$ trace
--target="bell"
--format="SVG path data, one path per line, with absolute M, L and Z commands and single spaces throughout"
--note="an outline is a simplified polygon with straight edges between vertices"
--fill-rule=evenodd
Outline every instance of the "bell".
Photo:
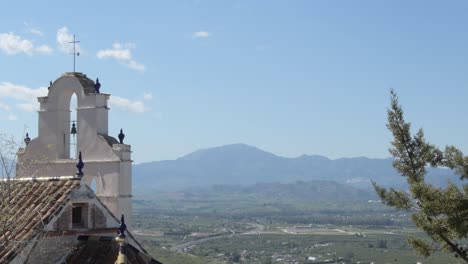
M 75 121 L 74 123 L 73 121 L 71 130 L 70 134 L 75 135 L 77 134 L 77 131 Z

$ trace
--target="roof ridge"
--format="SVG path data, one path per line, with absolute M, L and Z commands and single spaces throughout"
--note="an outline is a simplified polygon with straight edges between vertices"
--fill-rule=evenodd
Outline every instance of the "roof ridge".
M 77 180 L 81 180 L 82 177 L 79 177 L 75 175 L 76 176 L 67 176 L 39 177 L 21 177 L 6 179 L 0 179 L 0 183 L 3 182 L 13 181 L 17 182 L 32 181 L 60 181 Z

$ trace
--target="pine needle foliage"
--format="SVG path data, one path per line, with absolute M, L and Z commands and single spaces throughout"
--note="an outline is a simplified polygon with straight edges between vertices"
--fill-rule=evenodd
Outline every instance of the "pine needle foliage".
M 372 182 L 375 190 L 384 204 L 400 210 L 406 210 L 412 213 L 411 217 L 416 226 L 425 232 L 432 240 L 411 237 L 408 241 L 417 252 L 427 257 L 436 251 L 445 250 L 461 258 L 468 263 L 468 247 L 466 243 L 468 234 L 468 184 L 464 183 L 462 189 L 450 182 L 446 188 L 437 187 L 425 182 L 426 170 L 427 166 L 449 168 L 465 182 L 468 178 L 468 157 L 454 146 L 447 146 L 444 151 L 427 142 L 421 129 L 415 135 L 411 135 L 411 125 L 404 118 L 404 114 L 396 93 L 392 88 L 390 92 L 391 105 L 388 111 L 388 121 L 387 126 L 393 135 L 392 146 L 389 150 L 394 158 L 393 166 L 402 176 L 406 178 L 409 185 L 409 191 L 396 190 L 392 188 L 388 189 L 380 186 L 376 183 Z

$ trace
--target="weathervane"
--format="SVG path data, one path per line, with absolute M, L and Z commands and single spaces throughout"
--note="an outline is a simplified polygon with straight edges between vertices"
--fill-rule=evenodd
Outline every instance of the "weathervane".
M 75 38 L 75 33 L 73 36 L 73 41 L 68 43 L 73 43 L 73 60 L 74 58 L 73 63 L 73 72 L 75 72 L 75 61 L 76 56 L 79 56 L 80 55 L 79 52 L 76 52 L 76 43 L 80 43 L 80 41 L 76 41 Z

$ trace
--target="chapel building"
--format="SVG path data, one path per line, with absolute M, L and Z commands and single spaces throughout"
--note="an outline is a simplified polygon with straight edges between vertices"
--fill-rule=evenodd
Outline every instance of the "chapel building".
M 47 96 L 38 98 L 40 104 L 38 123 L 38 137 L 31 140 L 27 134 L 25 141 L 25 146 L 18 151 L 16 178 L 0 181 L 0 191 L 8 190 L 11 195 L 6 204 L 9 211 L 2 212 L 0 227 L 0 263 L 160 263 L 149 255 L 130 232 L 125 229 L 127 225 L 131 231 L 131 198 L 132 174 L 131 146 L 123 142 L 125 137 L 121 129 L 118 140 L 108 134 L 108 102 L 110 94 L 101 93 L 99 80 L 95 82 L 82 73 L 74 72 L 64 74 L 50 85 Z M 76 121 L 70 118 L 70 101 L 73 94 L 77 98 Z M 95 190 L 91 189 L 90 185 L 95 185 Z

